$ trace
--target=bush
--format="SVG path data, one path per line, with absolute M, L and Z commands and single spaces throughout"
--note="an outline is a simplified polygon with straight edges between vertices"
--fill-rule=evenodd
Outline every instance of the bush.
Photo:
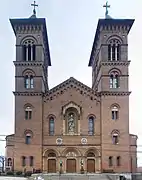
M 9 171 L 5 174 L 8 175 L 14 175 L 14 172 L 10 171 Z
M 103 169 L 103 173 L 114 173 L 113 169 Z
M 32 171 L 29 171 L 25 172 L 25 177 L 27 177 L 28 175 L 28 177 L 32 175 Z
M 23 174 L 22 171 L 18 171 L 17 170 L 16 175 L 21 176 Z
M 37 169 L 33 172 L 36 174 L 41 173 L 41 169 Z

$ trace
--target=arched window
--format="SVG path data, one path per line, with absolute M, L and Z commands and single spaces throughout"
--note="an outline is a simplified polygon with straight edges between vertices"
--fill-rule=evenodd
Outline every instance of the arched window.
M 87 157 L 95 157 L 95 154 L 93 152 L 89 152 L 87 155 Z
M 24 156 L 22 156 L 22 165 L 23 167 L 26 166 L 26 157 Z
M 72 105 L 67 105 L 65 109 L 63 110 L 64 118 L 65 121 L 63 122 L 65 126 L 64 129 L 65 127 L 64 132 L 68 135 L 73 135 L 78 133 L 78 121 L 80 117 L 79 114 L 79 109 L 76 105 L 70 104 Z
M 28 105 L 25 109 L 25 119 L 28 120 L 32 119 L 32 108 L 29 106 Z
M 34 157 L 32 156 L 29 157 L 30 162 L 30 166 L 33 167 L 34 165 Z
M 110 85 L 110 88 L 115 88 L 113 89 L 119 88 L 119 75 L 117 71 L 112 71 L 110 74 L 110 83 L 109 81 Z
M 56 154 L 53 152 L 52 152 L 48 154 L 48 157 L 56 157 Z
M 88 120 L 88 134 L 90 135 L 94 135 L 94 117 L 92 116 L 90 116 Z
M 12 159 L 10 158 L 8 158 L 8 163 L 7 161 L 8 166 L 12 166 Z
M 109 167 L 111 167 L 113 166 L 113 157 L 111 155 L 109 158 L 109 163 L 108 161 Z
M 34 87 L 34 80 L 33 75 L 26 75 L 24 78 L 25 84 L 25 88 L 28 89 L 33 89 Z
M 116 165 L 119 166 L 121 165 L 121 157 L 119 155 L 116 159 Z
M 115 146 L 116 145 L 119 143 L 119 134 L 120 134 L 118 130 L 114 130 L 112 133 L 112 142 Z
M 30 88 L 33 89 L 34 87 L 34 80 L 32 74 L 30 77 Z
M 27 74 L 25 77 L 25 87 L 27 90 L 30 86 L 29 85 L 29 78 Z
M 36 47 L 34 43 L 34 41 L 29 39 L 30 40 L 26 40 L 23 44 L 23 60 L 26 61 L 35 61 L 36 59 Z
M 120 41 L 117 39 L 112 39 L 109 41 L 108 50 L 108 60 L 111 61 L 119 61 L 120 60 L 120 56 L 121 48 Z
M 114 105 L 115 106 L 112 106 L 111 110 L 111 114 L 112 120 L 117 120 L 119 117 L 119 112 L 118 107 Z
M 29 145 L 30 143 L 31 145 L 31 134 L 29 133 L 28 132 L 25 136 L 25 144 Z
M 55 125 L 54 119 L 55 118 L 51 117 L 49 119 L 49 135 L 54 135 Z

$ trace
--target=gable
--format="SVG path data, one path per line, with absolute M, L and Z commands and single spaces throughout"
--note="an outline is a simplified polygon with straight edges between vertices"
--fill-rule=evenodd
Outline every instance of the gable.
M 79 92 L 82 96 L 87 96 L 85 97 L 90 98 L 91 101 L 95 100 L 99 101 L 98 97 L 94 90 L 84 84 L 72 77 L 70 78 L 53 88 L 46 93 L 45 92 L 44 98 L 45 96 L 45 101 L 51 101 L 59 96 L 62 96 L 63 94 L 71 89 L 74 89 Z

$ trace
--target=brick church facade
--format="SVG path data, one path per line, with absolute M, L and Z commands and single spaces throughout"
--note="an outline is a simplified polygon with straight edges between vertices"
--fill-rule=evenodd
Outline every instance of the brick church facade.
M 94 173 L 99 173 L 109 171 L 118 172 L 136 172 L 137 164 L 137 136 L 129 133 L 129 96 L 130 94 L 128 85 L 129 77 L 129 68 L 130 62 L 128 59 L 128 34 L 134 22 L 134 19 L 99 19 L 89 62 L 89 66 L 92 67 L 92 87 L 89 87 L 72 77 L 51 89 L 48 86 L 48 68 L 51 64 L 46 22 L 44 18 L 36 18 L 36 16 L 23 19 L 10 19 L 10 21 L 16 37 L 16 60 L 14 61 L 15 71 L 15 130 L 14 134 L 6 136 L 6 168 L 10 168 L 15 171 L 31 171 L 34 169 L 39 169 L 44 172 L 53 173 L 59 172 L 61 165 L 63 173 L 79 173 L 82 166 L 85 172 Z

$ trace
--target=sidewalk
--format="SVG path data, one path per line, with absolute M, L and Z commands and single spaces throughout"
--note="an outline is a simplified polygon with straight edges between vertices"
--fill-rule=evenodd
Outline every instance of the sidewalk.
M 19 177 L 10 177 L 0 176 L 0 180 L 27 180 L 27 178 Z

